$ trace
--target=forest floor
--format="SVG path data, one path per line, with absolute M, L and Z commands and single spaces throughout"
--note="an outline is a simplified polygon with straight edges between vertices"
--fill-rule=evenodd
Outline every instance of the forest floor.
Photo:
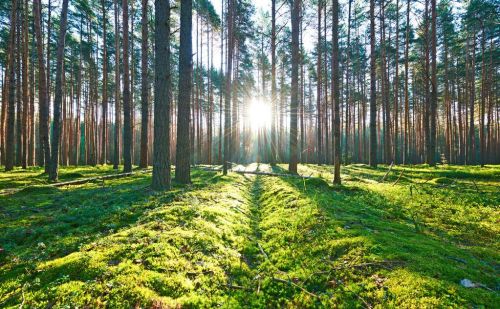
M 197 168 L 192 171 L 193 185 L 183 186 L 174 183 L 172 191 L 159 193 L 150 190 L 151 174 L 138 173 L 128 177 L 63 187 L 48 187 L 40 168 L 0 173 L 0 189 L 18 188 L 0 196 L 0 308 L 15 308 L 107 307 L 112 308 L 227 307 L 338 307 L 349 308 L 404 307 L 409 308 L 440 307 L 480 307 L 493 308 L 500 303 L 499 261 L 500 257 L 500 166 L 473 167 L 443 166 L 432 168 L 421 166 L 396 166 L 384 177 L 390 167 L 369 168 L 365 165 L 350 165 L 342 168 L 343 186 L 331 186 L 331 166 L 299 165 L 299 173 L 313 178 L 274 177 L 231 173 L 227 176 Z M 110 174 L 114 170 L 108 167 L 61 168 L 61 181 Z M 273 167 L 253 164 L 249 169 L 286 173 L 286 164 Z

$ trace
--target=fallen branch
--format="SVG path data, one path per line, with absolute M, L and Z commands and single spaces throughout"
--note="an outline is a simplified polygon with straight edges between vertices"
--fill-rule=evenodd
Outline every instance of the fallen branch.
M 247 288 L 243 286 L 236 285 L 230 284 L 225 284 L 227 285 L 222 285 L 228 288 L 233 289 L 249 291 L 254 291 L 251 289 Z
M 311 292 L 299 285 L 290 280 L 285 280 L 280 278 L 272 277 L 272 279 L 278 282 L 286 284 L 289 284 L 299 289 L 307 294 L 311 296 L 319 299 L 320 297 L 317 295 Z
M 112 179 L 127 177 L 135 175 L 141 173 L 147 173 L 152 172 L 152 169 L 147 169 L 143 170 L 139 170 L 141 171 L 122 173 L 116 174 L 112 174 L 95 177 L 89 178 L 79 179 L 71 181 L 54 183 L 48 184 L 47 186 L 59 187 L 63 186 L 74 185 L 83 184 L 94 181 L 102 181 Z
M 399 264 L 403 264 L 403 262 L 401 261 L 391 261 L 383 260 L 385 261 L 374 262 L 370 262 L 352 265 L 346 265 L 335 267 L 334 266 L 333 270 L 339 270 L 349 268 L 357 269 L 358 268 L 363 268 L 373 266 L 377 266 L 386 269 L 391 269 L 392 266 Z
M 354 294 L 365 306 L 365 308 L 369 308 L 369 309 L 373 308 L 367 301 L 354 291 L 349 288 L 339 280 L 335 280 L 335 283 L 342 285 L 344 288 Z
M 450 183 L 449 184 L 445 184 L 437 185 L 438 188 L 442 188 L 451 187 L 458 181 L 456 179 L 452 179 L 454 180 Z
M 141 171 L 123 173 L 106 175 L 79 179 L 63 182 L 59 182 L 46 184 L 37 186 L 35 187 L 59 187 L 75 185 L 79 185 L 97 181 L 102 181 L 103 185 L 105 180 L 127 177 L 135 175 L 141 173 L 147 173 L 152 172 L 152 169 L 139 170 Z M 13 188 L 5 189 L 0 191 L 0 195 L 14 194 L 22 190 L 32 186 L 28 186 L 20 188 Z
M 266 172 L 256 171 L 236 170 L 232 170 L 232 172 L 240 174 L 246 174 L 261 175 L 265 176 L 282 177 L 291 177 L 295 178 L 308 179 L 317 178 L 319 177 L 301 175 L 299 174 L 292 174 L 278 173 Z M 223 170 L 219 168 L 204 168 L 200 167 L 197 169 L 205 171 L 221 172 Z
M 420 184 L 421 185 L 426 184 L 433 179 L 435 178 L 430 178 L 422 182 L 415 182 L 415 184 Z
M 120 178 L 130 176 L 134 174 L 133 172 L 127 172 L 129 173 L 124 173 L 108 175 L 97 177 L 88 178 L 80 179 L 64 182 L 60 182 L 48 184 L 47 186 L 58 187 L 74 185 L 78 185 L 101 180 Z
M 400 174 L 396 181 L 393 183 L 393 186 L 397 184 L 401 178 L 404 172 L 404 169 L 403 169 Z
M 261 245 L 259 245 L 261 244 L 257 242 L 258 247 L 262 255 L 268 260 L 269 260 L 269 258 L 265 251 L 263 249 Z
M 381 182 L 385 181 L 386 178 L 391 171 L 394 165 L 394 162 L 391 162 L 391 164 L 388 170 L 381 180 Z
M 262 175 L 266 176 L 283 177 L 289 177 L 306 179 L 315 178 L 315 177 L 310 176 L 306 176 L 298 174 L 292 174 L 274 173 L 268 172 L 248 171 L 233 171 L 234 173 L 243 174 L 247 174 Z
M 477 191 L 478 192 L 482 194 L 482 192 L 478 187 L 474 179 L 472 179 L 472 181 Z

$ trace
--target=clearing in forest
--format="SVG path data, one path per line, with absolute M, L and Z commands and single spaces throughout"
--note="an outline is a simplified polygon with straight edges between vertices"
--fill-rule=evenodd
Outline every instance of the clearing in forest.
M 228 176 L 199 168 L 193 171 L 193 185 L 183 186 L 174 184 L 173 191 L 158 193 L 149 190 L 150 174 L 140 173 L 127 177 L 63 187 L 42 186 L 40 169 L 16 170 L 1 175 L 1 189 L 16 188 L 20 190 L 0 196 L 0 307 L 70 307 L 155 308 L 176 306 L 197 307 L 374 307 L 493 307 L 500 302 L 498 291 L 500 172 L 499 166 L 473 167 L 441 166 L 437 168 L 397 166 L 388 173 L 388 167 L 373 169 L 363 165 L 351 165 L 343 168 L 343 186 L 331 186 L 331 166 L 299 165 L 299 173 L 312 177 L 308 179 L 232 173 Z M 112 169 L 62 168 L 62 178 L 73 179 L 108 174 Z M 273 167 L 262 165 L 242 168 L 286 174 L 285 165 Z

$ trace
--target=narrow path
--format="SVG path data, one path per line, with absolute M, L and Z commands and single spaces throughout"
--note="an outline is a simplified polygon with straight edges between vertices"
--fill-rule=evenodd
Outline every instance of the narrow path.
M 232 274 L 229 279 L 229 286 L 232 290 L 231 295 L 242 307 L 249 306 L 257 306 L 262 305 L 265 295 L 263 287 L 264 281 L 267 277 L 264 270 L 269 260 L 269 258 L 262 246 L 261 215 L 261 196 L 263 191 L 262 176 L 258 175 L 243 175 L 245 180 L 246 192 L 247 214 L 249 221 L 249 230 L 246 236 L 246 244 L 240 252 L 242 261 L 245 265 L 240 271 Z M 248 303 L 251 299 L 252 303 Z
M 253 267 L 254 270 L 258 271 L 259 266 L 264 260 L 269 258 L 264 251 L 260 243 L 262 238 L 262 234 L 260 228 L 261 217 L 260 198 L 262 191 L 262 185 L 261 181 L 260 176 L 252 176 L 251 179 L 253 180 L 251 184 L 250 193 L 251 197 L 250 199 L 251 221 L 252 234 L 253 235 L 249 236 L 251 243 L 254 248 L 253 252 L 255 252 Z

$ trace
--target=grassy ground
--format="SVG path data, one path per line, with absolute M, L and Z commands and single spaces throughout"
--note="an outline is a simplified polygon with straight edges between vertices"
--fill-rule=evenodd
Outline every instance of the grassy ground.
M 388 167 L 373 169 L 363 165 L 351 165 L 343 169 L 343 186 L 331 187 L 330 166 L 301 165 L 298 172 L 319 177 L 308 180 L 232 174 L 226 178 L 213 172 L 195 170 L 191 186 L 175 186 L 171 192 L 156 193 L 149 190 L 150 174 L 143 174 L 96 183 L 59 188 L 30 185 L 43 184 L 41 169 L 0 173 L 0 188 L 25 187 L 21 191 L 0 196 L 0 307 L 54 307 L 165 308 L 178 306 L 191 307 L 404 307 L 408 308 L 443 307 L 479 307 L 494 308 L 500 302 L 499 279 L 500 167 L 394 167 L 384 180 Z M 62 175 L 70 175 L 67 180 L 112 172 L 109 168 L 62 169 Z M 460 284 L 461 279 L 470 279 L 477 287 L 467 288 Z M 275 171 L 283 173 L 285 166 L 276 166 Z
M 36 167 L 31 167 L 25 170 L 17 168 L 13 171 L 6 173 L 2 171 L 0 174 L 0 190 L 15 188 L 22 188 L 35 185 L 46 185 L 48 182 L 47 174 L 44 173 L 43 169 Z M 121 172 L 118 170 L 113 170 L 111 165 L 105 166 L 88 166 L 65 168 L 61 168 L 59 172 L 59 181 L 69 181 L 87 177 L 95 177 L 103 175 L 107 175 Z

